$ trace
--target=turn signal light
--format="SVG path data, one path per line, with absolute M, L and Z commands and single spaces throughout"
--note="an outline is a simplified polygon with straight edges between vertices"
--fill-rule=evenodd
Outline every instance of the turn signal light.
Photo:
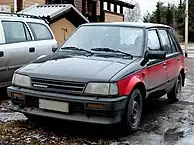
M 104 104 L 87 104 L 87 109 L 95 109 L 104 110 Z
M 12 97 L 16 98 L 20 98 L 20 99 L 25 97 L 25 95 L 17 93 L 12 93 Z

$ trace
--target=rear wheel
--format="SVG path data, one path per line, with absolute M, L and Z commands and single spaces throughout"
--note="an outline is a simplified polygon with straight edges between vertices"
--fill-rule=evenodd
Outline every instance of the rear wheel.
M 167 94 L 167 96 L 170 102 L 173 103 L 179 101 L 181 95 L 182 85 L 182 78 L 181 74 L 180 74 L 176 81 L 174 86 L 172 90 Z
M 129 98 L 126 110 L 125 118 L 123 122 L 123 129 L 128 133 L 132 133 L 136 131 L 137 131 L 138 127 L 140 123 L 142 112 L 143 103 L 142 100 L 142 95 L 139 89 L 134 89 L 131 94 Z

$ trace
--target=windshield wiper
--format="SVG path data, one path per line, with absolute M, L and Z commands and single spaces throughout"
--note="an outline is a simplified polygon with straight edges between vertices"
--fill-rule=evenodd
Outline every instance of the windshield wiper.
M 91 54 L 92 55 L 94 54 L 90 51 L 83 49 L 75 47 L 71 46 L 73 47 L 63 47 L 60 49 L 65 50 L 65 49 L 70 50 L 83 51 Z
M 133 55 L 130 54 L 122 51 L 116 50 L 109 48 L 94 48 L 90 50 L 94 51 L 98 51 L 111 52 L 119 53 L 123 54 L 127 56 L 131 56 L 129 57 L 133 58 Z

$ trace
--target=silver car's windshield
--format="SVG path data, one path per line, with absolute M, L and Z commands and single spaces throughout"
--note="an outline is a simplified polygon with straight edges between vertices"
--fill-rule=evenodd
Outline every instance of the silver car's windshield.
M 90 51 L 95 48 L 110 48 L 116 50 L 117 50 L 128 53 L 134 56 L 141 56 L 142 54 L 143 46 L 144 42 L 143 40 L 144 33 L 143 28 L 126 27 L 116 26 L 105 26 L 107 25 L 99 26 L 95 25 L 91 25 L 89 26 L 83 26 L 78 29 L 62 46 L 61 52 L 62 51 L 64 51 L 64 48 L 77 47 L 75 48 L 84 49 Z

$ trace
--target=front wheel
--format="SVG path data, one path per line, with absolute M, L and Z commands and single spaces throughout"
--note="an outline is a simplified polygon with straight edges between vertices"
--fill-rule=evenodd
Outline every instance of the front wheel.
M 142 112 L 143 103 L 142 100 L 142 95 L 139 89 L 134 89 L 129 97 L 128 104 L 127 103 L 125 118 L 123 124 L 123 129 L 128 133 L 132 133 L 136 131 L 137 131 L 138 127 L 140 123 Z
M 181 95 L 182 85 L 182 78 L 181 74 L 180 74 L 176 81 L 174 86 L 172 90 L 167 94 L 167 96 L 170 102 L 173 103 L 179 101 Z

